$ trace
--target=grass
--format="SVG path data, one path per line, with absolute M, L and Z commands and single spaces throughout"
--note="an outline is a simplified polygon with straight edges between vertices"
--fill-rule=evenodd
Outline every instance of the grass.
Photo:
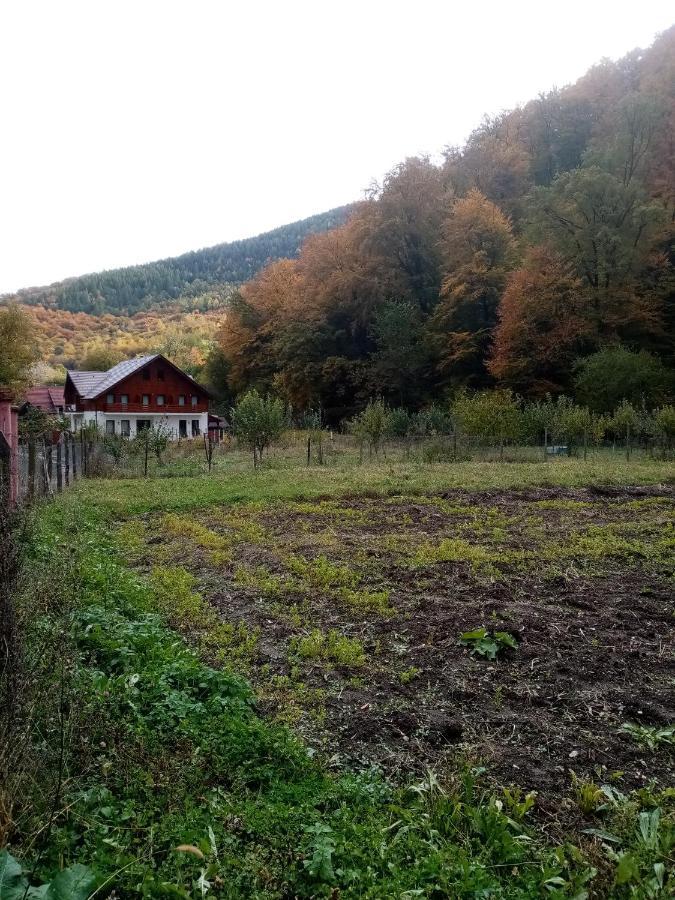
M 500 509 L 445 500 L 433 491 L 597 484 L 654 484 L 671 479 L 672 466 L 638 458 L 629 463 L 608 454 L 581 461 L 416 464 L 402 462 L 287 469 L 282 459 L 256 473 L 222 465 L 213 476 L 81 482 L 41 510 L 27 565 L 46 597 L 58 589 L 48 579 L 65 553 L 74 573 L 59 589 L 73 594 L 53 628 L 67 630 L 73 646 L 67 702 L 52 712 L 39 710 L 35 740 L 55 742 L 66 727 L 64 789 L 51 819 L 27 794 L 9 846 L 24 879 L 46 883 L 82 863 L 91 882 L 120 897 L 328 898 L 437 897 L 668 897 L 672 888 L 673 794 L 651 786 L 629 793 L 582 778 L 573 784 L 570 796 L 589 828 L 563 835 L 537 825 L 535 795 L 510 784 L 498 789 L 481 766 L 445 759 L 437 772 L 389 780 L 383 773 L 325 757 L 302 738 L 307 709 L 321 726 L 333 688 L 364 692 L 382 669 L 379 641 L 391 638 L 396 652 L 389 677 L 405 692 L 426 691 L 429 673 L 408 656 L 408 616 L 392 580 L 397 572 L 418 582 L 442 567 L 464 564 L 480 579 L 493 579 L 510 566 L 518 570 L 577 559 L 613 566 L 628 546 L 636 559 L 665 564 L 671 544 L 663 529 L 653 530 L 659 506 L 648 502 L 630 509 L 635 520 L 625 532 L 595 521 L 580 529 L 574 515 L 587 507 L 566 499 L 538 505 L 577 523 L 562 543 L 535 517 L 506 516 Z M 261 624 L 225 619 L 209 601 L 215 586 L 262 598 Z M 671 731 L 635 726 L 626 734 L 651 753 L 670 747 Z M 280 623 L 286 639 L 285 674 L 276 674 L 267 659 L 268 633 Z M 387 521 L 401 499 L 427 500 L 428 519 Z M 444 652 L 464 655 L 486 678 L 492 659 L 475 659 L 458 644 L 458 628 Z M 317 554 L 312 532 L 325 522 L 340 535 Z M 435 511 L 449 517 L 451 533 L 428 533 Z M 497 670 L 521 654 L 512 635 Z M 327 622 L 312 621 L 317 597 L 325 604 Z M 495 621 L 478 639 L 504 636 Z M 521 528 L 528 537 L 527 552 L 513 543 Z M 368 497 L 392 498 L 390 503 L 368 505 Z M 257 695 L 243 676 L 256 678 Z M 502 684 L 493 690 L 503 704 Z
M 275 467 L 275 459 L 256 472 L 233 465 L 231 469 L 217 470 L 211 477 L 204 475 L 177 478 L 171 481 L 170 491 L 165 479 L 80 480 L 66 496 L 69 502 L 91 505 L 110 518 L 127 518 L 153 511 L 182 511 L 209 506 L 280 500 L 308 501 L 357 494 L 384 496 L 392 494 L 426 494 L 453 489 L 475 490 L 508 489 L 542 486 L 579 487 L 594 484 L 600 485 L 651 484 L 673 481 L 673 463 L 636 456 L 631 462 L 611 453 L 599 453 L 586 461 L 560 458 L 543 462 L 518 463 L 466 462 L 423 465 L 403 462 L 367 462 L 360 466 L 295 468 Z

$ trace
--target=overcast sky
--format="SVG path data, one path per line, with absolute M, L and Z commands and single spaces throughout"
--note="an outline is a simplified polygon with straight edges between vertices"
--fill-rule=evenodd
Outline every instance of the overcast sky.
M 440 152 L 444 145 L 461 143 L 486 113 L 494 114 L 575 79 L 603 56 L 617 58 L 636 46 L 646 46 L 675 19 L 672 4 L 663 0 L 564 0 L 556 3 L 474 0 L 358 0 L 268 0 L 84 0 L 0 0 L 0 293 L 101 269 L 142 262 L 254 234 L 359 198 L 366 187 L 409 154 Z

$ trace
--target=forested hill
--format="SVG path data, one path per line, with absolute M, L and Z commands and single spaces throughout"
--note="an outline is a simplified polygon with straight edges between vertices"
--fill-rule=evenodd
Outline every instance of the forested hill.
M 179 297 L 195 297 L 208 291 L 215 285 L 237 285 L 249 279 L 273 259 L 296 257 L 304 240 L 309 234 L 318 233 L 342 224 L 353 207 L 346 205 L 278 228 L 255 237 L 222 244 L 150 263 L 105 271 L 68 279 L 48 286 L 23 289 L 12 298 L 26 304 L 54 307 L 75 312 L 129 314 L 148 309 L 158 304 L 175 301 Z
M 319 408 L 333 421 L 341 421 L 378 395 L 393 405 L 419 408 L 461 390 L 501 387 L 532 397 L 574 392 L 583 367 L 615 377 L 621 366 L 625 383 L 616 388 L 619 401 L 629 396 L 654 404 L 669 398 L 675 356 L 675 25 L 645 50 L 635 50 L 619 61 L 603 60 L 575 83 L 483 121 L 462 147 L 448 148 L 442 162 L 419 156 L 399 163 L 341 227 L 308 238 L 298 260 L 275 261 L 249 281 L 231 301 L 219 340 L 234 395 L 249 388 L 278 393 L 295 409 Z

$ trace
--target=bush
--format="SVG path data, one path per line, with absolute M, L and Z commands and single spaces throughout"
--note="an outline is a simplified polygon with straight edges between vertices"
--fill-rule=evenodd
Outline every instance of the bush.
M 660 359 L 644 350 L 633 352 L 624 347 L 618 345 L 603 349 L 578 362 L 575 385 L 578 398 L 596 412 L 611 412 L 624 400 L 636 406 L 651 406 L 668 400 L 673 388 L 673 374 Z
M 405 437 L 410 433 L 412 426 L 412 420 L 408 411 L 405 408 L 400 407 L 389 410 L 387 418 L 387 426 L 386 424 L 387 435 L 391 437 Z

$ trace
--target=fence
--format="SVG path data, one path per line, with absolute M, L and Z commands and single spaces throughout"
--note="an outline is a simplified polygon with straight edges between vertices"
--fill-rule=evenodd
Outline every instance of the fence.
M 67 433 L 63 433 L 44 438 L 23 438 L 19 441 L 18 454 L 18 501 L 31 500 L 41 497 L 52 496 L 72 483 L 87 472 L 89 449 L 85 441 Z

